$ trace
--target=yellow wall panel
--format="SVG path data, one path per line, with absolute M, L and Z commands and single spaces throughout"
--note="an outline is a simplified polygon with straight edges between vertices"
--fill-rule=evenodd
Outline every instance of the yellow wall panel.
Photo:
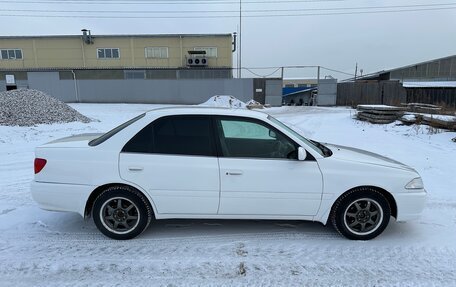
M 6 37 L 0 38 L 0 49 L 22 49 L 23 55 L 23 60 L 0 60 L 0 69 L 19 68 L 53 68 L 57 67 L 76 68 L 108 68 L 137 67 L 172 68 L 185 67 L 185 60 L 188 55 L 188 51 L 192 51 L 197 47 L 217 47 L 217 58 L 209 58 L 209 67 L 232 67 L 231 35 L 213 36 L 209 35 L 203 36 L 142 36 L 131 36 L 113 37 L 105 36 L 99 37 L 93 35 L 93 44 L 85 44 L 80 36 L 56 37 L 49 36 L 37 37 Z M 145 47 L 168 47 L 168 59 L 146 58 Z M 116 59 L 98 59 L 98 48 L 119 48 L 120 58 Z

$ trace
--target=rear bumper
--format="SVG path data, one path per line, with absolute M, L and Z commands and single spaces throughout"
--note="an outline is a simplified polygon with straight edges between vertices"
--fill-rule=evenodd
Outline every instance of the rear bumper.
M 399 221 L 407 221 L 417 219 L 420 217 L 423 210 L 425 206 L 427 194 L 423 188 L 422 190 L 414 191 L 413 192 L 409 191 L 401 193 L 397 193 L 393 195 L 397 205 L 398 212 L 396 220 Z
M 91 193 L 96 187 L 88 185 L 61 184 L 57 183 L 46 183 L 33 181 L 31 185 L 31 191 L 33 199 L 38 203 L 39 207 L 46 210 L 76 212 L 84 217 L 85 205 Z

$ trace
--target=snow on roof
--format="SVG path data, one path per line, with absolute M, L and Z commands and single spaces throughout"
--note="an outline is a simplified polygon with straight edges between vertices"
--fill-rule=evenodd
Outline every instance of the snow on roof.
M 403 83 L 403 87 L 408 88 L 431 87 L 456 87 L 456 81 L 431 81 L 421 82 L 404 81 Z

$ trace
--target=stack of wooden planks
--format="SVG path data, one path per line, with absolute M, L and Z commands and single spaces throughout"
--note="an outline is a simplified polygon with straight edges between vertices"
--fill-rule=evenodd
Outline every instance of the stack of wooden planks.
M 399 107 L 383 105 L 357 105 L 357 118 L 360 120 L 367 121 L 371 123 L 378 124 L 388 124 L 394 122 L 402 117 L 407 108 L 403 107 Z
M 444 111 L 441 107 L 429 104 L 413 103 L 403 104 L 402 105 L 407 107 L 408 111 L 401 119 L 402 123 L 407 125 L 418 124 L 426 125 L 437 128 L 442 129 L 452 130 L 456 130 L 456 115 L 454 112 Z
M 436 114 L 440 114 L 442 110 L 442 108 L 438 106 L 429 104 L 417 103 L 410 103 L 404 104 L 403 102 L 402 106 L 406 107 L 408 111 L 413 112 L 421 113 Z
M 426 125 L 437 128 L 451 130 L 456 130 L 456 116 L 445 115 L 421 114 L 415 113 L 414 115 L 416 124 L 421 124 Z M 405 123 L 403 119 L 400 120 Z

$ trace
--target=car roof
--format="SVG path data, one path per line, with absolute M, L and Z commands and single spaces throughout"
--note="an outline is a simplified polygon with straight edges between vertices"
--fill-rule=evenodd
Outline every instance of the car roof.
M 267 118 L 268 114 L 260 111 L 256 111 L 250 110 L 246 108 L 230 108 L 222 107 L 200 106 L 194 106 L 190 105 L 188 106 L 180 106 L 162 107 L 150 110 L 145 113 L 149 116 L 160 115 L 160 116 L 167 115 L 189 115 L 193 114 L 216 115 L 230 115 L 250 117 L 259 118 Z

